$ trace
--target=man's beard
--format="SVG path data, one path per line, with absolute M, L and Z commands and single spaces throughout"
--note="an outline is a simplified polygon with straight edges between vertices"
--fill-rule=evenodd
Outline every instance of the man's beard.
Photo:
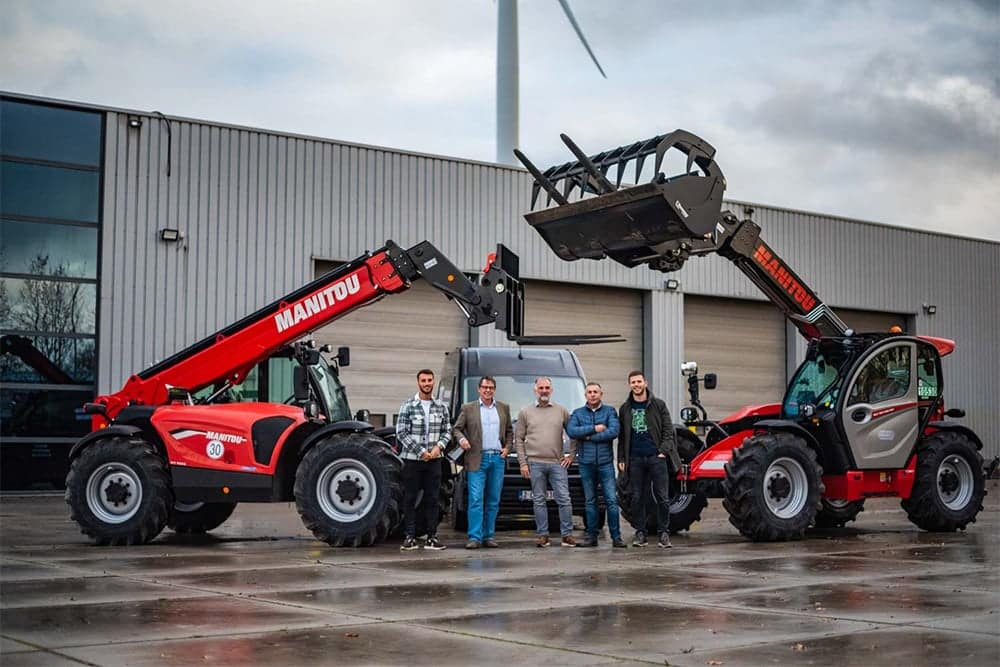
M 543 405 L 548 404 L 550 401 L 550 396 L 546 395 L 539 395 L 538 398 L 538 402 Z

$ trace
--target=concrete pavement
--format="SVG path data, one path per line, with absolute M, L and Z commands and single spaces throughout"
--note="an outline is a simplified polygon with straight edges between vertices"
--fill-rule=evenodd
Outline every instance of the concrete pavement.
M 910 525 L 895 500 L 872 500 L 852 527 L 791 543 L 753 544 L 738 536 L 715 499 L 695 529 L 674 539 L 675 548 L 611 550 L 606 538 L 598 549 L 535 548 L 532 531 L 500 533 L 502 549 L 464 551 L 464 535 L 442 530 L 446 552 L 399 552 L 397 542 L 367 549 L 332 549 L 310 537 L 291 505 L 240 505 L 232 519 L 207 537 L 183 538 L 167 531 L 148 546 L 121 548 L 92 547 L 71 522 L 59 496 L 0 497 L 0 665 L 98 665 L 559 664 L 756 665 L 1000 665 L 1000 489 L 994 480 L 978 522 L 962 533 L 927 534 Z

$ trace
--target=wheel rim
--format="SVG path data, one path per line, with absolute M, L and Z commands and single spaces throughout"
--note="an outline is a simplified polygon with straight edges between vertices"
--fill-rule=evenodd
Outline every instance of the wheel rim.
M 684 511 L 691 503 L 694 494 L 678 494 L 670 503 L 669 508 L 671 513 L 674 514 Z
M 963 458 L 956 455 L 948 456 L 940 465 L 937 474 L 937 486 L 939 495 L 944 505 L 950 510 L 961 510 L 967 505 L 972 497 L 974 488 L 974 477 L 970 464 Z
M 101 466 L 90 475 L 87 486 L 86 498 L 89 509 L 101 521 L 112 524 L 120 524 L 129 520 L 138 512 L 143 497 L 141 480 L 135 470 L 123 463 L 109 463 Z
M 789 519 L 797 516 L 806 505 L 808 490 L 808 478 L 802 465 L 796 460 L 786 457 L 782 457 L 771 463 L 766 472 L 763 482 L 763 489 L 765 501 L 769 510 L 777 517 L 783 519 Z
M 316 488 L 318 500 L 322 511 L 335 520 L 342 522 L 354 522 L 365 516 L 372 508 L 376 499 L 376 484 L 374 476 L 369 467 L 357 459 L 339 459 L 326 466 L 319 476 Z
M 205 503 L 203 502 L 185 503 L 177 501 L 174 505 L 174 510 L 180 512 L 193 512 L 198 510 L 204 507 Z

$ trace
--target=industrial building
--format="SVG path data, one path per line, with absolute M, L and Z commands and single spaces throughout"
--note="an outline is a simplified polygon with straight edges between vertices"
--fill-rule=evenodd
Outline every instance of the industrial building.
M 566 263 L 556 257 L 522 218 L 530 204 L 532 177 L 520 168 L 120 109 L 3 93 L 0 102 L 0 327 L 5 346 L 0 368 L 0 490 L 60 489 L 71 444 L 89 429 L 89 420 L 75 409 L 96 395 L 116 391 L 132 375 L 298 287 L 319 273 L 393 240 L 405 247 L 429 239 L 463 270 L 477 273 L 498 241 L 518 252 L 527 293 L 527 333 L 621 333 L 628 342 L 577 348 L 589 379 L 602 383 L 607 401 L 616 404 L 626 396 L 626 372 L 644 367 L 655 393 L 666 398 L 675 415 L 686 399 L 679 364 L 688 359 L 719 375 L 719 388 L 702 396 L 710 414 L 719 417 L 743 405 L 777 402 L 805 347 L 797 332 L 737 269 L 720 257 L 693 260 L 675 275 L 622 267 L 610 261 Z M 728 200 L 727 208 L 760 224 L 767 242 L 852 328 L 883 331 L 896 324 L 913 333 L 953 338 L 958 348 L 944 360 L 947 404 L 967 411 L 965 422 L 983 438 L 989 458 L 1000 453 L 1000 347 L 995 340 L 1000 327 L 1000 243 Z M 352 347 L 352 364 L 343 373 L 353 409 L 369 408 L 375 421 L 390 424 L 402 399 L 413 394 L 416 369 L 441 367 L 444 352 L 457 346 L 506 344 L 493 330 L 469 329 L 460 311 L 435 291 L 417 283 L 409 292 L 352 313 L 317 333 L 318 340 Z

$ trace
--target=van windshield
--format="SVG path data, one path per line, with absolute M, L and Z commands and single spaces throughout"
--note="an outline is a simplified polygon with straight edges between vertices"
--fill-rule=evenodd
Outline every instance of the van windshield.
M 496 399 L 510 405 L 514 418 L 523 407 L 533 404 L 535 400 L 534 387 L 535 376 L 515 375 L 517 376 L 496 376 Z M 582 379 L 577 377 L 552 377 L 552 401 L 561 405 L 571 412 L 585 403 L 584 383 Z M 478 400 L 478 377 L 470 377 L 465 379 L 461 398 L 462 402 Z

